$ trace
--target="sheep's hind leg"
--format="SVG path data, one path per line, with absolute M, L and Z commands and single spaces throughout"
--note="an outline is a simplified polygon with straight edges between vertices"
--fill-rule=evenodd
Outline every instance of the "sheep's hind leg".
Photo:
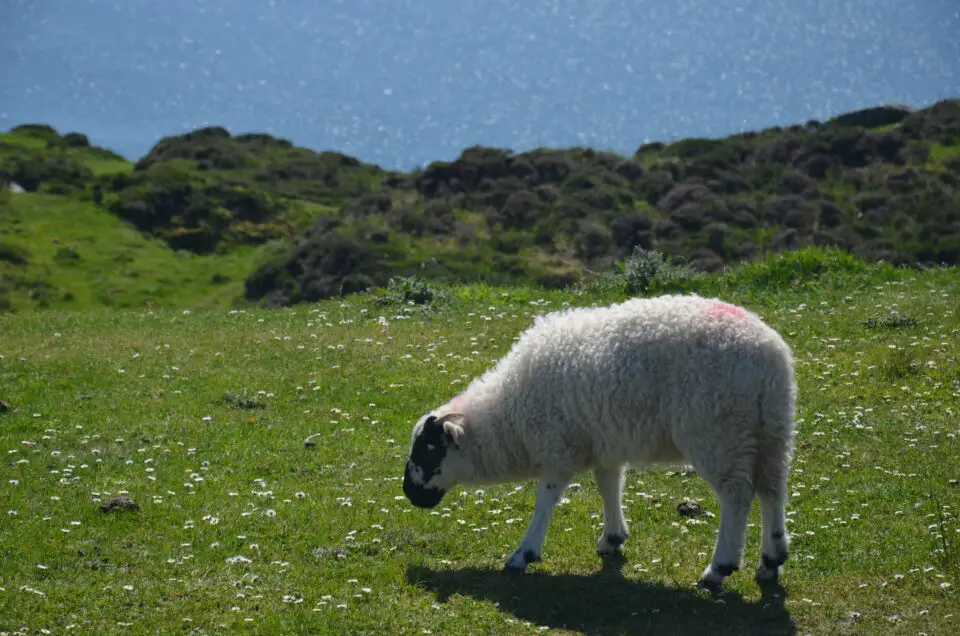
M 774 582 L 778 579 L 781 567 L 788 558 L 789 548 L 789 537 L 786 527 L 785 504 L 786 492 L 786 483 L 782 481 L 778 483 L 768 483 L 757 488 L 757 495 L 760 505 L 762 524 L 761 560 L 758 567 L 756 577 L 761 583 Z
M 716 485 L 712 484 L 720 504 L 720 528 L 711 562 L 702 573 L 699 583 L 702 587 L 717 588 L 723 583 L 724 579 L 740 568 L 744 551 L 747 521 L 754 495 L 753 486 L 746 480 L 727 480 Z
M 619 466 L 613 469 L 595 469 L 595 475 L 599 491 L 603 500 L 604 512 L 603 531 L 597 545 L 597 551 L 600 556 L 609 556 L 622 552 L 622 547 L 628 536 L 628 530 L 622 507 L 622 496 L 625 474 L 624 466 Z
M 529 563 L 541 561 L 542 548 L 549 525 L 556 507 L 572 476 L 566 475 L 551 475 L 541 478 L 537 491 L 534 514 L 519 547 L 506 559 L 506 567 L 511 569 L 524 570 Z

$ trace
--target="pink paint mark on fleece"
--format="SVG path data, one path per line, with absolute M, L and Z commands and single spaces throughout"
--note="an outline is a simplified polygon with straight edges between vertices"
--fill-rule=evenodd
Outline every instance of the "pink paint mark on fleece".
M 719 318 L 723 316 L 729 316 L 739 318 L 743 318 L 747 316 L 747 312 L 742 308 L 722 302 L 716 302 L 707 311 L 708 316 L 715 318 Z
M 466 405 L 466 400 L 462 394 L 454 398 L 450 403 L 450 405 L 454 412 L 463 412 L 463 410 Z

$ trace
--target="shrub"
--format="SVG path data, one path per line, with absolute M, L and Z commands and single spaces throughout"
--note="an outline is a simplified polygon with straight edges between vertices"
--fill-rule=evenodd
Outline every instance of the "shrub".
M 68 147 L 79 148 L 86 148 L 91 146 L 87 135 L 77 132 L 70 132 L 63 136 L 63 144 Z
M 594 221 L 584 221 L 579 224 L 578 235 L 576 241 L 576 249 L 578 257 L 586 261 L 603 255 L 608 252 L 613 241 L 613 237 L 610 229 L 601 223 Z
M 75 187 L 82 187 L 93 178 L 93 174 L 87 167 L 72 159 L 61 151 L 47 150 L 42 152 L 30 151 L 11 156 L 0 156 L 0 182 L 15 182 L 28 191 L 36 191 L 44 183 L 55 183 Z
M 689 266 L 671 263 L 663 254 L 657 251 L 638 248 L 624 261 L 618 263 L 617 267 L 623 278 L 627 292 L 634 295 L 646 293 L 654 290 L 665 292 L 682 288 L 696 279 L 701 275 Z
M 29 251 L 22 247 L 0 242 L 0 261 L 7 262 L 16 265 L 26 265 L 29 261 Z
M 447 292 L 438 286 L 415 276 L 407 277 L 390 277 L 386 289 L 386 295 L 381 299 L 381 303 L 390 303 L 408 305 L 430 305 L 447 299 Z

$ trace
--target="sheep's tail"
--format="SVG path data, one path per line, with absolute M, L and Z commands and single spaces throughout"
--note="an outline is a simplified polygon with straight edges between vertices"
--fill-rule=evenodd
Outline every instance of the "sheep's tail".
M 759 398 L 760 421 L 757 460 L 755 468 L 754 483 L 755 489 L 771 488 L 775 486 L 785 491 L 788 471 L 793 457 L 795 438 L 796 387 L 791 368 L 789 373 L 771 374 L 764 383 Z

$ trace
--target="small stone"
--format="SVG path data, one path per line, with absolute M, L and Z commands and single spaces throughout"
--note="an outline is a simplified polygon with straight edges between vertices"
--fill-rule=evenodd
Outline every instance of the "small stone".
M 113 497 L 100 507 L 100 511 L 106 514 L 117 511 L 130 510 L 139 510 L 140 506 L 137 502 L 127 495 L 118 495 L 120 496 Z
M 682 501 L 677 506 L 677 511 L 681 516 L 691 518 L 704 516 L 705 512 L 698 503 L 689 501 Z
M 2 400 L 0 400 L 0 412 L 4 412 L 9 411 L 12 407 L 6 402 Z

